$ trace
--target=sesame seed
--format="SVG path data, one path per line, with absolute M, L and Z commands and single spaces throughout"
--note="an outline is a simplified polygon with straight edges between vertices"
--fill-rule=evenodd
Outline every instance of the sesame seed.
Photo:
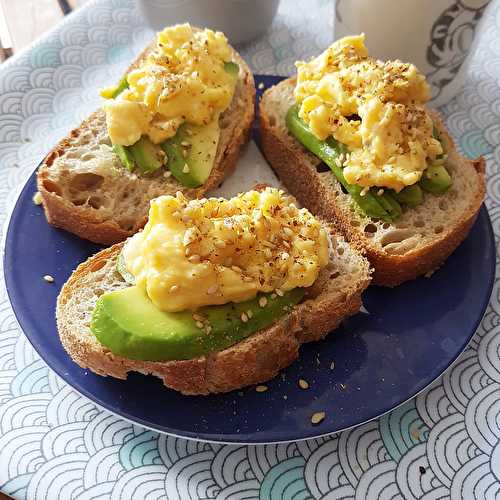
M 203 329 L 204 325 L 201 321 L 196 321 L 196 327 L 200 329 Z
M 218 248 L 224 248 L 226 245 L 225 241 L 221 240 L 216 240 L 214 243 L 214 245 Z
M 342 383 L 340 383 L 340 386 L 341 390 L 345 390 L 346 389 L 346 385 Z
M 293 236 L 294 233 L 293 232 L 290 228 L 286 227 L 283 230 L 284 234 L 290 237 Z
M 244 323 L 248 322 L 248 318 L 249 319 L 246 313 L 243 312 L 240 317 L 241 321 Z
M 205 330 L 207 334 L 211 333 L 212 329 L 212 326 L 210 325 L 206 325 Z
M 54 281 L 54 278 L 50 275 L 44 275 L 43 278 L 46 282 L 51 283 L 55 282 Z
M 335 363 L 333 360 L 330 365 L 330 369 L 333 370 L 335 367 Z
M 261 393 L 266 392 L 268 389 L 269 388 L 265 385 L 259 385 L 255 387 L 256 392 Z
M 183 168 L 182 171 L 184 173 L 189 173 L 190 171 L 190 169 L 188 165 L 186 164 L 188 163 L 186 163 Z
M 218 289 L 218 285 L 216 284 L 215 284 L 211 286 L 207 289 L 207 294 L 211 295 L 216 293 Z
M 259 306 L 263 308 L 264 307 L 267 305 L 267 301 L 268 302 L 266 297 L 265 296 L 261 296 L 263 297 L 260 297 L 259 302 Z
M 246 313 L 249 319 L 250 319 L 254 316 L 253 315 L 252 309 L 251 311 L 250 309 L 246 311 Z
M 301 378 L 300 380 L 299 378 L 298 384 L 300 388 L 305 390 L 309 388 L 309 383 L 305 380 Z
M 205 317 L 197 313 L 193 313 L 193 315 L 192 316 L 195 321 L 199 321 L 203 322 L 205 318 Z
M 42 203 L 42 197 L 40 192 L 38 190 L 34 195 L 32 199 L 34 204 L 37 205 L 41 205 Z
M 196 254 L 195 254 L 188 257 L 188 261 L 192 263 L 195 263 L 200 261 L 200 256 Z
M 378 190 L 377 193 L 378 196 L 382 196 L 384 193 L 384 188 L 383 190 L 382 188 Z
M 284 295 L 284 292 L 280 289 L 276 289 L 276 294 L 281 297 L 285 296 Z
M 191 144 L 190 143 L 186 141 L 182 141 L 181 144 L 181 146 L 186 148 L 191 146 Z
M 232 268 L 231 269 L 235 272 L 240 272 L 241 274 L 242 270 L 240 267 L 234 265 L 230 267 Z
M 322 422 L 325 418 L 326 415 L 324 411 L 320 411 L 322 412 L 317 412 L 312 415 L 311 418 L 311 422 L 313 425 L 317 425 Z
M 289 253 L 285 252 L 284 251 L 281 255 L 281 257 L 283 260 L 287 260 L 290 256 Z
M 263 88 L 264 90 L 265 86 L 263 82 L 260 82 L 258 85 L 258 89 L 262 90 Z
M 243 279 L 244 282 L 253 282 L 253 278 L 249 276 L 244 276 Z
M 168 170 L 164 172 L 163 175 L 166 178 L 168 178 L 172 176 L 172 172 Z
M 276 293 L 272 293 L 271 295 L 271 299 L 274 299 L 272 300 L 276 299 L 277 296 Z
M 169 290 L 169 293 L 173 293 L 177 291 L 179 288 L 179 286 L 177 285 L 172 285 Z

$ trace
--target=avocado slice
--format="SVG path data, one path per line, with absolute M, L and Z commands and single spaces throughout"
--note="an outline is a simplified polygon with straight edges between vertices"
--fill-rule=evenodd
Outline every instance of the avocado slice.
M 239 72 L 239 65 L 231 61 L 229 61 L 224 63 L 224 70 L 232 76 L 236 78 L 238 76 Z
M 444 194 L 450 187 L 452 183 L 451 176 L 443 165 L 430 165 L 424 172 L 419 182 L 422 189 L 431 193 L 439 195 Z
M 141 173 L 145 174 L 154 172 L 159 168 L 164 165 L 165 159 L 164 153 L 160 147 L 154 144 L 146 137 L 142 136 L 137 142 L 128 148 Z
M 135 285 L 135 277 L 128 270 L 126 266 L 125 261 L 123 254 L 123 252 L 120 252 L 119 256 L 118 256 L 116 268 L 117 272 L 121 275 L 125 282 L 131 285 Z
M 220 133 L 218 117 L 210 123 L 202 126 L 196 126 L 187 124 L 183 124 L 178 130 L 174 137 L 162 143 L 161 146 L 167 155 L 168 159 L 167 165 L 172 174 L 182 185 L 192 188 L 203 185 L 209 176 L 213 166 L 217 150 Z
M 211 327 L 210 331 L 198 327 L 189 310 L 173 313 L 162 311 L 153 304 L 142 289 L 136 286 L 103 294 L 98 300 L 92 316 L 91 329 L 99 342 L 116 354 L 130 359 L 156 361 L 191 359 L 210 352 L 223 350 L 273 323 L 302 299 L 305 293 L 303 288 L 297 288 L 279 296 L 275 294 L 260 294 L 251 300 L 240 303 L 229 303 L 224 305 L 203 307 L 197 310 L 197 314 L 204 316 Z M 266 298 L 267 304 L 263 308 L 258 303 L 262 297 Z M 246 321 L 242 321 L 242 314 Z
M 123 166 L 128 169 L 131 173 L 135 167 L 135 164 L 133 156 L 129 148 L 125 146 L 117 144 L 113 144 L 113 150 L 120 160 Z
M 179 182 L 186 187 L 193 188 L 203 185 L 211 173 L 215 158 L 220 134 L 218 115 L 212 122 L 206 125 L 199 126 L 184 124 L 179 128 L 175 136 L 163 142 L 161 146 L 168 158 L 168 168 Z M 230 61 L 224 63 L 224 70 L 237 80 L 239 72 L 239 65 Z
M 422 190 L 418 184 L 413 184 L 402 189 L 399 193 L 393 192 L 393 196 L 395 197 L 397 201 L 410 207 L 415 207 L 422 203 L 423 199 L 423 194 Z

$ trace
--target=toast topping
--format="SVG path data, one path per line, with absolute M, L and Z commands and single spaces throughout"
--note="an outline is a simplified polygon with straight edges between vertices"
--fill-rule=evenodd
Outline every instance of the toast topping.
M 148 136 L 152 142 L 158 144 L 175 135 L 180 125 L 185 122 L 200 126 L 211 122 L 228 107 L 233 97 L 236 80 L 227 67 L 232 55 L 228 42 L 223 33 L 210 30 L 193 30 L 189 23 L 166 28 L 157 34 L 157 47 L 141 66 L 129 73 L 123 86 L 118 95 L 115 89 L 104 89 L 101 93 L 107 100 L 104 105 L 109 136 L 114 145 L 129 146 L 137 142 L 142 136 Z
M 319 56 L 308 62 L 297 62 L 297 85 L 295 91 L 296 100 L 300 104 L 299 115 L 318 139 L 324 140 L 331 136 L 346 146 L 350 152 L 342 159 L 343 172 L 346 182 L 368 188 L 374 186 L 391 188 L 398 192 L 404 188 L 419 181 L 429 162 L 433 162 L 444 153 L 441 144 L 433 135 L 433 123 L 424 105 L 430 97 L 429 87 L 424 77 L 413 64 L 391 61 L 383 62 L 369 57 L 364 42 L 364 35 L 347 37 L 338 40 Z
M 131 238 L 125 245 L 123 253 L 127 268 L 135 277 L 136 284 L 143 289 L 158 308 L 171 312 L 231 302 L 242 302 L 256 297 L 259 292 L 273 292 L 275 298 L 292 289 L 311 286 L 321 270 L 329 262 L 329 244 L 327 234 L 321 223 L 306 210 L 297 208 L 283 192 L 273 187 L 260 191 L 250 191 L 230 199 L 216 198 L 189 201 L 179 192 L 176 197 L 162 196 L 152 201 L 148 222 L 144 230 Z M 261 298 L 258 303 L 265 308 L 267 300 Z M 241 319 L 244 323 L 250 316 L 245 312 Z

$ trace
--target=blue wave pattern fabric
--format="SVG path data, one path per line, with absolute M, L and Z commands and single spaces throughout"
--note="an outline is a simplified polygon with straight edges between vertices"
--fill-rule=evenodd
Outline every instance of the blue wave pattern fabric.
M 160 435 L 128 423 L 100 409 L 71 390 L 46 367 L 17 328 L 2 282 L 0 292 L 0 489 L 17 499 L 176 499 L 366 499 L 500 498 L 500 283 L 497 279 L 488 311 L 471 344 L 451 370 L 418 397 L 380 419 L 331 437 L 289 444 L 245 447 L 204 444 Z M 153 34 L 142 27 L 132 0 L 102 0 L 69 17 L 54 31 L 30 49 L 0 67 L 0 105 L 2 125 L 0 132 L 0 220 L 4 224 L 16 193 L 42 155 L 99 104 L 96 88 L 115 81 L 134 54 Z M 500 1 L 495 1 L 486 17 L 483 34 L 464 93 L 443 110 L 448 125 L 465 155 L 486 155 L 489 175 L 487 204 L 498 243 L 500 236 L 500 81 Z M 295 60 L 316 54 L 332 40 L 333 1 L 282 0 L 278 16 L 268 36 L 241 50 L 256 73 L 290 74 Z

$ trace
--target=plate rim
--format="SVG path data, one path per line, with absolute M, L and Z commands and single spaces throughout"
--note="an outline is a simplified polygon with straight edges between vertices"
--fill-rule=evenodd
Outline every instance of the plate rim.
M 453 366 L 472 340 L 484 316 L 489 305 L 494 284 L 496 267 L 495 236 L 488 210 L 484 202 L 481 206 L 475 224 L 480 217 L 484 215 L 487 228 L 487 237 L 492 244 L 489 249 L 490 271 L 486 288 L 488 292 L 472 329 L 458 352 L 452 357 L 447 365 L 434 377 L 403 400 L 395 405 L 386 408 L 381 412 L 369 418 L 349 426 L 337 430 L 318 433 L 313 432 L 318 428 L 311 426 L 311 434 L 303 437 L 273 440 L 238 440 L 237 435 L 233 433 L 228 435 L 236 439 L 227 439 L 224 434 L 202 433 L 189 432 L 180 434 L 171 429 L 159 428 L 144 421 L 140 418 L 118 412 L 107 405 L 96 400 L 90 390 L 84 390 L 74 383 L 71 376 L 67 377 L 50 364 L 32 333 L 27 333 L 30 329 L 24 328 L 23 313 L 12 297 L 13 291 L 11 277 L 7 271 L 9 256 L 8 242 L 14 238 L 13 234 L 15 230 L 12 223 L 13 217 L 21 200 L 27 192 L 38 169 L 38 166 L 24 182 L 9 210 L 6 215 L 2 240 L 2 257 L 4 281 L 8 299 L 20 330 L 49 369 L 55 373 L 78 394 L 98 407 L 134 425 L 139 425 L 143 428 L 178 438 L 215 444 L 250 445 L 260 445 L 299 442 L 334 435 L 370 422 L 383 416 L 408 402 L 430 386 Z M 268 79 L 276 81 L 285 78 L 272 75 L 254 75 L 256 80 Z

